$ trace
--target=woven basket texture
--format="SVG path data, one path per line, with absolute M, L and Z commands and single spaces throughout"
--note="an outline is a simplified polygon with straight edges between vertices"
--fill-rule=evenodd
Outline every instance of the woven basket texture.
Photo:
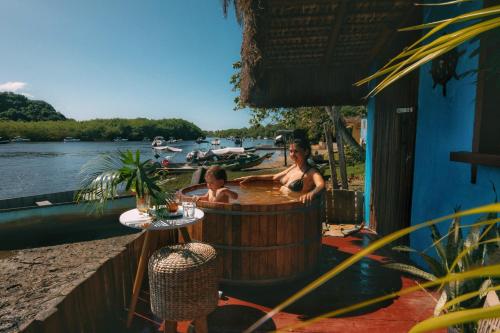
M 151 309 L 154 314 L 164 320 L 174 321 L 191 320 L 208 314 L 216 308 L 218 301 L 218 286 L 216 266 L 216 250 L 208 244 L 197 242 L 168 246 L 162 248 L 153 253 L 148 265 L 151 305 Z

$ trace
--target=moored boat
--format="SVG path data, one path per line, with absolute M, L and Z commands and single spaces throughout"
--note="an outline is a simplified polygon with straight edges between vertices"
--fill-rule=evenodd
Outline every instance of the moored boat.
M 164 138 L 163 136 L 155 136 L 153 140 L 151 145 L 153 146 L 151 147 L 159 147 L 166 146 L 167 142 Z
M 265 155 L 261 156 L 256 155 L 252 155 L 248 157 L 236 160 L 234 163 L 225 164 L 221 164 L 221 166 L 227 170 L 234 171 L 251 168 L 259 165 L 265 160 L 269 158 L 274 154 L 272 153 L 266 153 Z
M 126 142 L 129 140 L 126 138 L 117 137 L 113 139 L 113 142 Z
M 81 139 L 71 137 L 67 137 L 63 139 L 63 142 L 67 143 L 68 142 L 79 142 L 80 140 Z
M 26 142 L 30 142 L 31 140 L 27 138 L 22 138 L 21 136 L 17 136 L 15 137 L 9 141 L 19 143 Z
M 7 139 L 2 139 L 4 138 L 0 137 L 0 144 L 6 144 L 11 142 L 11 141 Z
M 156 147 L 152 147 L 152 149 L 160 151 L 173 152 L 182 152 L 182 149 L 180 148 L 169 146 L 154 146 Z
M 210 141 L 212 142 L 209 142 L 213 145 L 220 145 L 220 139 L 216 138 Z

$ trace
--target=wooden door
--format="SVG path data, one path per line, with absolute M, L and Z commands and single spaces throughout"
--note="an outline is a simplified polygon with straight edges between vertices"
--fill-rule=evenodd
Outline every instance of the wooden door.
M 382 236 L 410 225 L 410 218 L 413 176 L 414 154 L 416 130 L 418 87 L 418 75 L 415 74 L 397 83 L 376 97 L 375 108 L 374 137 L 373 150 L 371 200 L 370 207 L 370 227 Z

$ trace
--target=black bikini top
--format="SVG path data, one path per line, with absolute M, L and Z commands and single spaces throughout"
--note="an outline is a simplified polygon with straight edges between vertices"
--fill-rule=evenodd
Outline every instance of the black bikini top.
M 303 174 L 301 178 L 293 181 L 288 184 L 288 189 L 294 192 L 298 192 L 302 191 L 303 187 L 304 184 L 303 179 L 305 175 L 309 170 L 310 168 L 308 167 L 304 173 L 303 171 Z

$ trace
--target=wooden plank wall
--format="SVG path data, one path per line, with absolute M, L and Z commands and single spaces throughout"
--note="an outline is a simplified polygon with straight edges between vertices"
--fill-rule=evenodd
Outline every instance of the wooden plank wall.
M 338 224 L 353 223 L 358 224 L 363 222 L 364 194 L 363 192 L 338 189 L 333 190 L 333 192 L 327 191 L 326 201 L 327 221 L 331 224 Z
M 126 315 L 125 310 L 128 306 L 132 292 L 132 288 L 144 236 L 143 233 L 124 248 L 118 249 L 116 254 L 103 261 L 97 270 L 89 272 L 81 278 L 81 282 L 75 287 L 64 292 L 58 299 L 54 300 L 54 306 L 47 311 L 38 315 L 34 320 L 19 330 L 24 333 L 108 332 L 114 332 L 117 328 L 125 324 L 124 319 Z M 154 232 L 151 242 L 151 250 L 158 248 L 160 244 L 168 244 L 176 241 L 177 235 L 169 231 Z M 143 281 L 147 284 L 148 279 L 146 275 Z

